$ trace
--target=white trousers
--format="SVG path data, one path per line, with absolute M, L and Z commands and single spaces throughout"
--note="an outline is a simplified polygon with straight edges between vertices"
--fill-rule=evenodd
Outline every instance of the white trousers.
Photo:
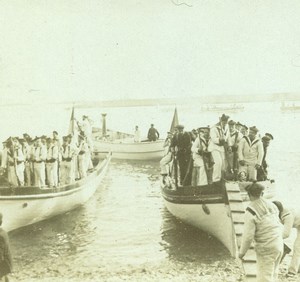
M 292 259 L 290 263 L 290 265 L 288 271 L 289 272 L 296 274 L 299 272 L 300 260 L 300 227 L 298 227 L 297 230 L 297 235 L 296 239 L 294 243 Z
M 48 184 L 50 187 L 57 186 L 58 184 L 58 165 L 56 160 L 54 163 L 46 163 L 46 168 Z
M 19 181 L 20 186 L 24 186 L 24 173 L 25 167 L 24 162 L 21 163 L 16 165 L 16 171 L 17 177 Z
M 198 166 L 200 167 L 195 167 L 193 168 L 192 181 L 192 186 L 199 186 L 208 185 L 207 176 L 206 171 L 204 166 Z
M 273 249 L 269 249 L 261 252 L 256 251 L 257 263 L 257 282 L 276 282 L 278 277 L 279 267 L 280 261 L 284 250 L 279 251 L 277 247 Z M 282 248 L 283 250 L 283 245 L 282 244 Z
M 81 179 L 87 176 L 88 164 L 90 164 L 86 162 L 90 160 L 86 157 L 86 154 L 81 154 L 83 155 L 78 155 L 78 166 L 79 176 Z
M 214 161 L 213 174 L 212 180 L 213 182 L 217 182 L 221 180 L 222 175 L 222 171 L 225 171 L 225 154 L 224 152 L 216 151 L 212 151 L 211 153 Z
M 35 186 L 42 187 L 46 186 L 45 185 L 45 164 L 44 162 L 38 163 L 35 162 L 34 165 L 34 181 Z

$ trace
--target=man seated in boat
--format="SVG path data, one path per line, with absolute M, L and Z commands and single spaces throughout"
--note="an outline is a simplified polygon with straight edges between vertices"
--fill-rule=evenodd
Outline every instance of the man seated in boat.
M 212 183 L 212 179 L 213 163 L 211 159 L 211 154 L 208 150 L 209 136 L 209 131 L 210 131 L 209 127 L 201 127 L 197 129 L 199 133 L 196 139 L 191 148 L 193 159 L 193 167 L 192 182 L 192 186 L 200 186 L 207 185 Z
M 270 144 L 270 141 L 273 140 L 273 136 L 269 133 L 267 133 L 261 138 L 263 145 L 263 155 L 262 164 L 260 168 L 258 169 L 257 174 L 257 180 L 259 181 L 263 181 L 268 179 L 268 165 L 266 160 L 267 154 L 267 150 Z
M 227 138 L 227 175 L 231 175 L 232 178 L 236 179 L 236 178 L 238 174 L 238 145 L 240 141 L 243 136 L 237 129 L 236 131 L 236 123 L 232 120 L 231 119 L 228 123 L 229 129 L 229 134 Z
M 219 119 L 218 123 L 211 127 L 210 133 L 211 141 L 209 142 L 208 151 L 212 153 L 212 156 L 214 161 L 213 178 L 213 182 L 219 182 L 221 179 L 222 175 L 226 170 L 225 150 L 224 146 L 226 146 L 227 137 L 229 133 L 228 127 L 227 123 L 228 123 L 229 116 L 223 114 Z
M 257 137 L 258 130 L 255 126 L 249 127 L 249 136 L 245 136 L 240 140 L 238 148 L 239 168 L 239 176 L 245 175 L 246 179 L 239 179 L 241 180 L 257 181 L 257 171 L 260 167 L 262 163 L 263 155 L 263 146 L 261 140 Z
M 178 171 L 178 164 L 179 166 L 179 179 L 180 185 L 189 185 L 191 180 L 188 176 L 189 171 L 188 170 L 191 158 L 191 146 L 192 146 L 190 134 L 188 132 L 184 131 L 184 126 L 182 125 L 177 125 L 176 128 L 177 128 L 177 132 L 173 137 L 171 141 L 171 150 L 174 155 L 175 161 L 174 165 L 175 173 L 175 181 L 177 181 Z
M 45 145 L 43 145 L 41 137 L 36 137 L 35 140 L 35 146 L 33 150 L 33 156 L 34 176 L 34 185 L 40 187 L 44 187 L 45 185 L 45 161 L 47 157 L 47 150 Z
M 160 138 L 158 137 L 160 136 L 159 133 L 155 127 L 154 129 L 154 124 L 151 124 L 151 127 L 149 128 L 147 137 L 149 141 L 155 141 Z

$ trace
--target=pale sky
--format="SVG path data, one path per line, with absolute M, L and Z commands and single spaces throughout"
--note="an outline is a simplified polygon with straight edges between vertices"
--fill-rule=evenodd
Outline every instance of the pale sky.
M 109 99 L 171 97 L 232 94 L 258 94 L 280 92 L 300 92 L 300 0 L 240 1 L 185 0 L 185 4 L 180 5 L 184 0 L 153 0 L 149 1 L 127 0 L 116 1 L 76 0 L 1 0 L 0 5 L 0 89 L 1 101 L 25 101 L 31 99 L 42 101 L 104 100 Z

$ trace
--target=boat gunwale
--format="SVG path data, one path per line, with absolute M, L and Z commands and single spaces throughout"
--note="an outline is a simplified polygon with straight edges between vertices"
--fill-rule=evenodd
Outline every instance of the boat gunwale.
M 97 165 L 94 169 L 94 171 L 85 178 L 79 180 L 74 183 L 61 186 L 57 189 L 64 189 L 63 191 L 59 191 L 55 192 L 55 188 L 41 188 L 34 186 L 17 187 L 3 188 L 1 189 L 9 189 L 13 191 L 14 188 L 22 189 L 31 188 L 36 188 L 43 193 L 36 194 L 14 195 L 0 195 L 0 200 L 14 200 L 12 201 L 21 200 L 28 200 L 54 198 L 58 197 L 67 196 L 75 193 L 83 189 L 91 181 L 101 174 L 101 173 L 109 163 L 111 159 L 111 152 L 109 152 L 103 160 L 97 164 Z

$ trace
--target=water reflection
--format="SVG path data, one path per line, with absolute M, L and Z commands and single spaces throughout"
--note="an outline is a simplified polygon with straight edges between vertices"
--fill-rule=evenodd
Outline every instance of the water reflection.
M 182 222 L 171 215 L 165 207 L 161 210 L 163 221 L 161 228 L 161 233 L 162 239 L 161 244 L 171 260 L 186 262 L 187 261 L 192 261 L 200 263 L 210 263 L 216 260 L 217 257 L 220 260 L 228 258 L 230 255 L 228 251 L 218 240 L 206 233 Z

